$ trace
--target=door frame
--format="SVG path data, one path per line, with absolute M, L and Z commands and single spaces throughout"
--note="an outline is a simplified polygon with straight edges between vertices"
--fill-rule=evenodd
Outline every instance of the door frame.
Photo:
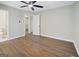
M 8 40 L 9 40 L 9 17 L 8 19 L 9 15 L 8 10 L 0 9 L 1 10 L 5 12 L 6 16 L 6 22 L 5 26 L 6 30 L 6 39 L 4 40 L 4 39 L 1 41 L 0 42 Z
M 26 24 L 25 20 L 27 19 L 25 19 L 27 16 L 28 19 L 28 33 L 30 33 L 30 16 L 28 16 L 25 14 L 24 17 L 24 32 L 26 35 L 26 25 L 25 24 Z

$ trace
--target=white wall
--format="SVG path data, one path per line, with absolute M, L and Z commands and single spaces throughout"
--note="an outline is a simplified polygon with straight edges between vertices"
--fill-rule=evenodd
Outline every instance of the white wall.
M 76 2 L 75 7 L 75 37 L 74 42 L 78 52 L 79 54 L 79 2 Z
M 60 8 L 57 8 L 45 11 L 39 13 L 41 16 L 41 34 L 45 36 L 48 36 L 54 38 L 54 37 L 60 39 L 64 40 L 71 41 L 73 40 L 74 26 L 73 22 L 74 24 L 74 16 L 73 18 L 74 12 L 74 6 L 72 5 L 69 6 L 65 6 Z
M 9 33 L 7 34 L 9 34 L 9 38 L 12 39 L 17 37 L 22 36 L 25 34 L 24 29 L 24 23 L 23 22 L 25 14 L 30 15 L 30 14 L 31 13 L 27 12 L 13 8 L 2 5 L 0 5 L 0 9 L 8 10 L 8 12 L 9 18 L 8 16 L 9 23 L 9 27 L 8 25 L 9 29 Z M 19 23 L 19 19 L 21 22 L 22 23 Z
M 38 12 L 36 13 L 41 15 L 41 34 L 44 36 L 48 36 L 49 37 L 61 39 L 67 41 L 72 41 L 74 44 L 79 55 L 79 2 L 77 2 L 74 4 L 69 6 L 65 6 L 60 8 L 57 8 L 45 11 L 41 12 Z
M 24 13 L 21 11 L 14 9 L 10 9 L 9 18 L 9 32 L 10 30 L 9 35 L 12 39 L 13 38 L 15 37 L 24 35 L 24 28 L 23 30 L 24 26 L 23 22 L 24 18 Z M 19 23 L 19 19 L 21 22 L 22 23 Z

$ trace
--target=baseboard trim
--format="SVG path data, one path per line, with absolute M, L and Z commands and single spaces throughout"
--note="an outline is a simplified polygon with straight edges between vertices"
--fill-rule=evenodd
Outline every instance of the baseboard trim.
M 72 40 L 70 40 L 63 38 L 56 37 L 47 35 L 41 34 L 41 36 L 44 36 L 57 39 L 70 42 L 75 42 Z
M 71 42 L 73 43 L 75 47 L 78 54 L 79 56 L 79 51 L 76 44 L 74 40 L 70 40 L 63 38 L 56 37 L 47 35 L 41 34 L 41 36 L 43 36 L 53 38 L 60 40 Z
M 74 45 L 79 56 L 79 49 L 78 49 L 76 44 L 74 40 Z
M 8 39 L 10 40 L 14 39 L 25 36 L 25 34 L 22 35 L 10 38 Z
M 1 42 L 3 42 L 8 40 L 9 39 L 5 38 L 1 40 L 0 41 Z
M 25 34 L 22 35 L 14 37 L 8 38 L 1 40 L 0 41 L 1 42 L 2 42 L 15 39 L 21 37 L 25 36 Z

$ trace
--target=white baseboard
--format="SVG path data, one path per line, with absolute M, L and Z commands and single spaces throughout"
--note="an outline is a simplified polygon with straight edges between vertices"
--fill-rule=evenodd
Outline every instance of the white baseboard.
M 56 37 L 47 35 L 41 34 L 41 36 L 50 37 L 51 38 L 55 38 L 59 40 L 68 41 L 69 42 L 73 42 L 78 54 L 79 56 L 79 51 L 76 44 L 74 40 L 70 40 L 63 38 Z
M 74 40 L 74 45 L 77 51 L 77 52 L 79 56 L 79 50 L 75 41 Z
M 0 39 L 0 42 L 3 42 L 9 40 L 6 38 L 2 39 Z
M 15 39 L 26 35 L 24 34 L 22 35 L 21 35 L 9 38 L 9 40 Z
M 24 34 L 19 36 L 9 38 L 1 39 L 0 38 L 0 42 L 2 42 L 14 39 L 24 36 L 26 35 Z
M 43 34 L 40 35 L 43 36 L 53 38 L 66 41 L 71 42 L 75 42 L 72 40 L 70 40 L 63 38 L 56 37 Z

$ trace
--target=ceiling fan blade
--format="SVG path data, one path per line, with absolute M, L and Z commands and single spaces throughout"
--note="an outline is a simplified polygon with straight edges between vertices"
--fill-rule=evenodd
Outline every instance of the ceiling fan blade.
M 26 4 L 28 4 L 28 3 L 24 1 L 19 1 Z
M 36 3 L 38 1 L 32 1 L 32 4 Z
M 34 12 L 34 8 L 32 7 L 31 8 Z
M 20 8 L 27 7 L 27 5 L 23 5 L 25 6 L 21 6 Z
M 37 5 L 33 5 L 34 7 L 43 8 L 43 6 Z
M 33 1 L 29 1 L 29 4 L 33 3 L 31 2 Z

